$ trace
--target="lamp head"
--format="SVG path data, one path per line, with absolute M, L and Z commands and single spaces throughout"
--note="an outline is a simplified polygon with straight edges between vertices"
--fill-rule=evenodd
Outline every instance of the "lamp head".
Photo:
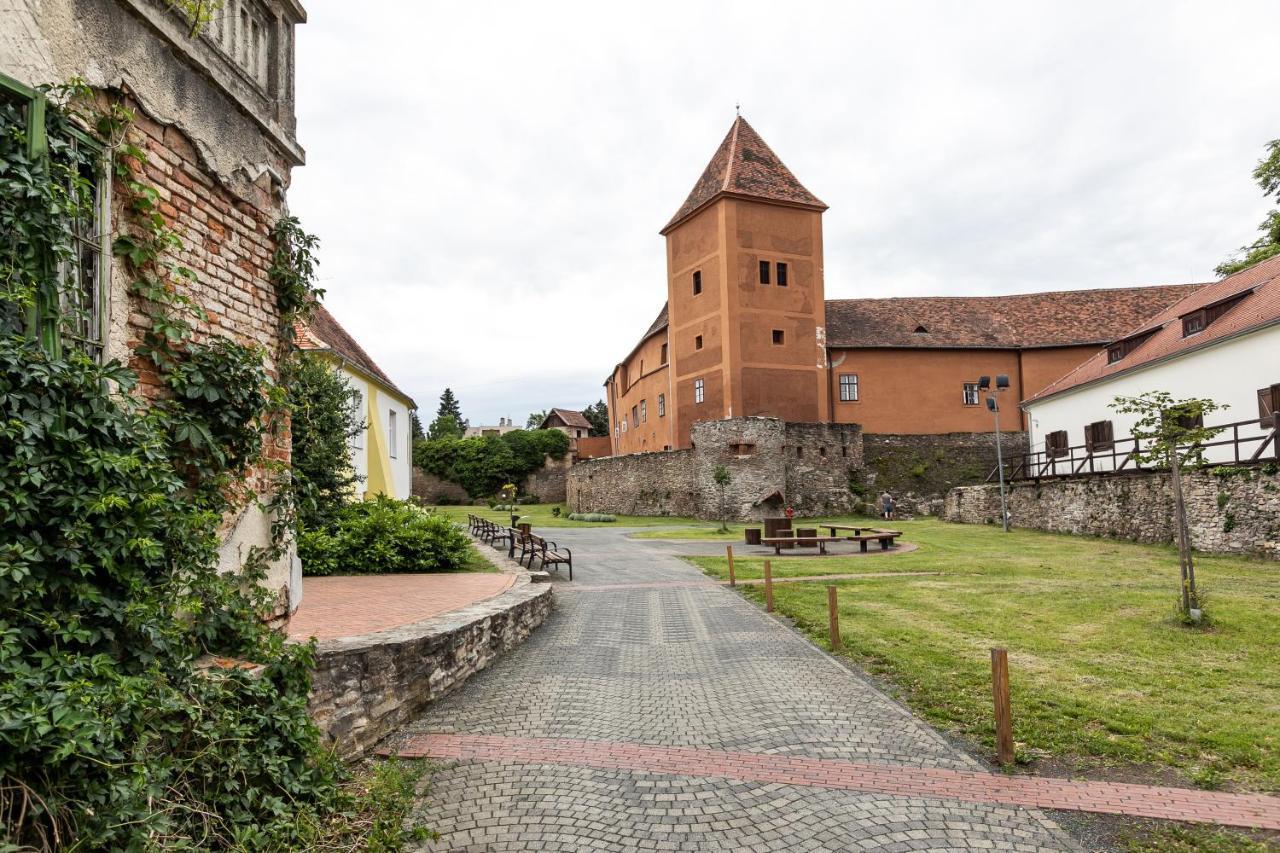
M 993 412 L 997 411 L 997 406 L 995 397 L 991 396 L 986 397 L 986 402 L 988 410 Z
M 990 387 L 990 376 L 984 375 L 979 378 L 978 386 L 980 390 L 988 390 Z
M 997 390 L 1007 390 L 1010 386 L 1008 375 L 1001 374 L 996 376 L 996 384 Z

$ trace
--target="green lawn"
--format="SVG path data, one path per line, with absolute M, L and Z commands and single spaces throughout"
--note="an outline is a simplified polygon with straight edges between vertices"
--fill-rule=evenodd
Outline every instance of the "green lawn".
M 1019 758 L 1058 756 L 1089 762 L 1147 763 L 1171 767 L 1198 784 L 1280 792 L 1280 563 L 1201 555 L 1197 564 L 1213 625 L 1208 629 L 1182 628 L 1173 617 L 1177 586 L 1177 556 L 1171 548 L 1025 531 L 1002 534 L 997 528 L 926 521 L 894 522 L 920 550 L 895 556 L 773 559 L 776 575 L 885 571 L 941 571 L 942 575 L 838 581 L 844 654 L 897 687 L 903 700 L 937 726 L 992 747 L 989 647 L 1008 647 Z M 821 645 L 826 643 L 826 583 L 780 584 L 775 590 L 776 607 Z M 689 558 L 711 576 L 727 577 L 725 557 Z M 761 577 L 763 557 L 735 559 L 738 577 Z M 760 587 L 739 587 L 744 595 L 762 600 Z
M 616 522 L 590 522 L 572 521 L 565 517 L 556 518 L 552 513 L 553 507 L 559 506 L 564 517 L 569 513 L 562 505 L 548 504 L 518 505 L 518 516 L 531 523 L 534 529 L 557 527 L 648 527 L 672 525 L 688 526 L 699 523 L 694 519 L 683 517 L 658 517 L 615 515 Z M 465 523 L 468 514 L 474 514 L 501 524 L 509 525 L 511 521 L 511 512 L 491 510 L 486 506 L 437 506 L 430 509 Z

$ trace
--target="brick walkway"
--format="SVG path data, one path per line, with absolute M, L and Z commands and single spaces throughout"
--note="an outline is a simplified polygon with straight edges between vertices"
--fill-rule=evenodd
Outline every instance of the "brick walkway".
M 909 769 L 898 766 L 741 752 L 651 746 L 639 744 L 581 740 L 429 734 L 409 738 L 398 747 L 400 757 L 622 769 L 650 773 L 706 777 L 856 791 L 1135 816 L 1276 830 L 1280 830 L 1280 798 L 1261 795 L 1221 793 L 1175 788 L 925 768 Z
M 288 636 L 294 639 L 333 639 L 371 633 L 417 622 L 497 595 L 511 586 L 516 576 L 509 573 L 460 573 L 371 575 L 361 576 L 312 577 L 304 579 L 303 602 L 288 623 Z

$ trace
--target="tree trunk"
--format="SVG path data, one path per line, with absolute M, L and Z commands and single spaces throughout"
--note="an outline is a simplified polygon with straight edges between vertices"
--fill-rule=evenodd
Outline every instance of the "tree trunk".
M 1176 447 L 1170 454 L 1171 483 L 1174 491 L 1175 519 L 1180 566 L 1182 611 L 1185 616 L 1190 616 L 1192 602 L 1196 600 L 1195 591 L 1194 569 L 1191 551 L 1191 546 L 1181 479 L 1180 462 Z

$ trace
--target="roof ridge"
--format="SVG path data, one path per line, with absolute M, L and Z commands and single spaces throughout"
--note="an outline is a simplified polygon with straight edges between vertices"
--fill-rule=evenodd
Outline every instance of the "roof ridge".
M 1115 287 L 1081 288 L 1062 290 L 1030 291 L 1016 293 L 959 295 L 952 294 L 936 295 L 870 297 L 845 297 L 824 299 L 826 302 L 893 301 L 920 300 L 924 299 L 937 300 L 970 300 L 1041 296 L 1051 294 L 1114 293 L 1122 291 L 1147 291 L 1158 289 L 1193 287 L 1201 288 L 1216 284 L 1223 279 L 1213 281 L 1170 284 L 1138 285 Z

